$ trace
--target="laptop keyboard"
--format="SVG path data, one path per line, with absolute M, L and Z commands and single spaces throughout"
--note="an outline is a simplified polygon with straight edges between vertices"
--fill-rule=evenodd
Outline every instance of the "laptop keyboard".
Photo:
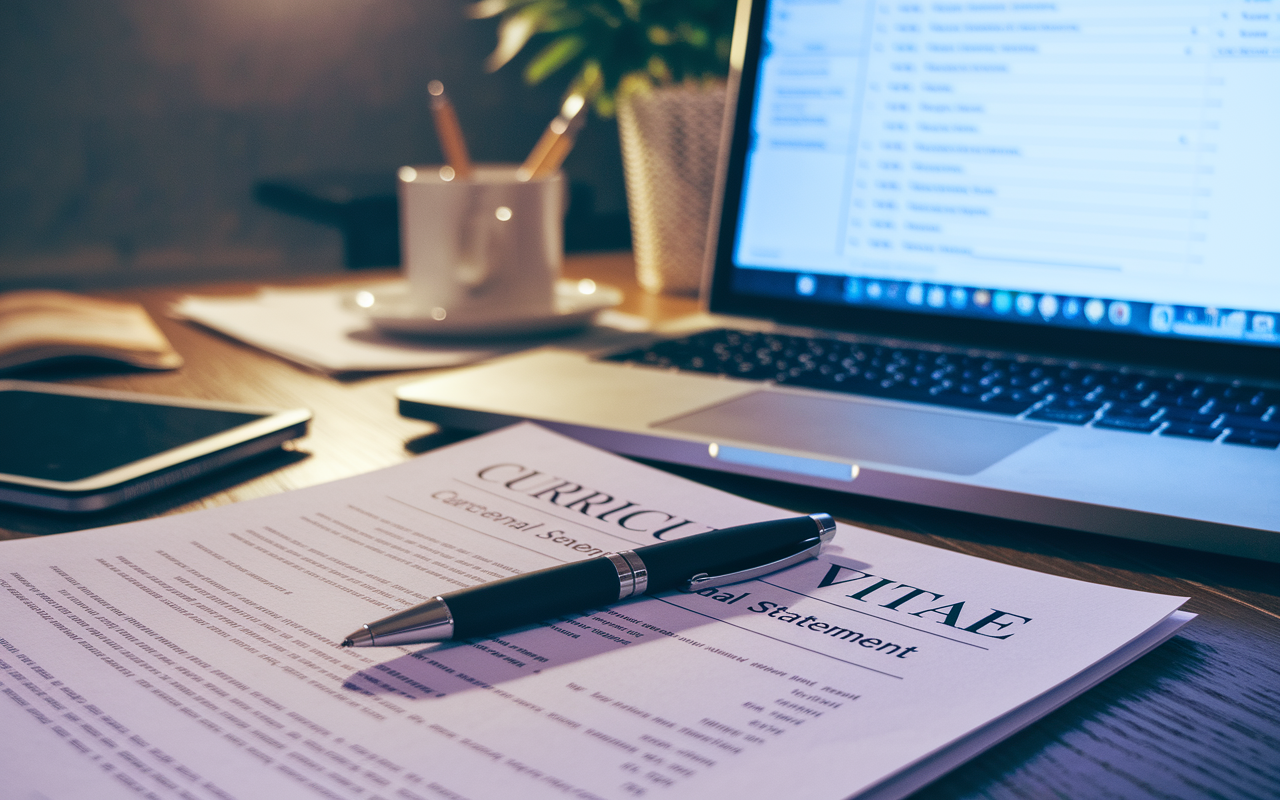
M 1090 367 L 1046 360 L 1006 358 L 719 328 L 609 356 L 603 360 L 703 373 L 986 412 L 1060 423 L 1273 449 L 1280 445 L 1280 391 L 1236 382 L 1215 382 Z

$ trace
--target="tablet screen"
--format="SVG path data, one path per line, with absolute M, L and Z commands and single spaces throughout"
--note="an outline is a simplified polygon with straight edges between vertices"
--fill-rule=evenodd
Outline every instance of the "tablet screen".
M 0 391 L 0 473 L 63 482 L 81 480 L 268 416 L 261 414 L 19 390 Z

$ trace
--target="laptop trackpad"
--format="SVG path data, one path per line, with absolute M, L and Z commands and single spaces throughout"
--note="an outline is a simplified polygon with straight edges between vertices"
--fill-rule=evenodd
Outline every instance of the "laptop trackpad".
M 973 475 L 1055 429 L 1051 426 L 1010 420 L 990 419 L 946 412 L 903 408 L 853 400 L 831 399 L 777 392 L 761 391 L 655 424 L 655 428 L 677 430 L 723 441 L 808 452 L 854 463 L 867 461 L 962 475 Z

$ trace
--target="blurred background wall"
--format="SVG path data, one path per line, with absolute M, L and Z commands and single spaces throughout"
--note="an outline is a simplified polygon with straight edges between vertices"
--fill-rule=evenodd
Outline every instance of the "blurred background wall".
M 90 287 L 218 278 L 269 279 L 274 276 L 340 270 L 344 261 L 338 230 L 272 210 L 254 200 L 254 186 L 265 179 L 335 173 L 389 175 L 401 164 L 438 162 L 441 158 L 426 101 L 426 83 L 437 77 L 449 87 L 476 160 L 521 161 L 555 111 L 563 88 L 558 78 L 536 88 L 523 85 L 517 63 L 488 76 L 481 63 L 496 41 L 493 22 L 466 19 L 462 0 L 4 0 L 0 5 L 0 288 L 31 286 Z M 593 118 L 564 166 L 571 180 L 593 197 L 595 213 L 616 216 L 626 212 L 616 126 Z

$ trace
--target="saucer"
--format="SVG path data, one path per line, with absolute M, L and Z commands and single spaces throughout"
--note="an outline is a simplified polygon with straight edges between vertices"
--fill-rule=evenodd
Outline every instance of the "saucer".
M 618 289 L 588 281 L 562 279 L 556 282 L 554 310 L 549 313 L 515 316 L 499 314 L 477 315 L 464 313 L 447 314 L 441 320 L 432 314 L 433 309 L 421 307 L 411 295 L 406 281 L 381 284 L 353 293 L 347 300 L 347 305 L 365 314 L 374 327 L 386 332 L 417 335 L 464 336 L 499 336 L 558 332 L 587 326 L 599 311 L 619 305 L 623 295 Z

